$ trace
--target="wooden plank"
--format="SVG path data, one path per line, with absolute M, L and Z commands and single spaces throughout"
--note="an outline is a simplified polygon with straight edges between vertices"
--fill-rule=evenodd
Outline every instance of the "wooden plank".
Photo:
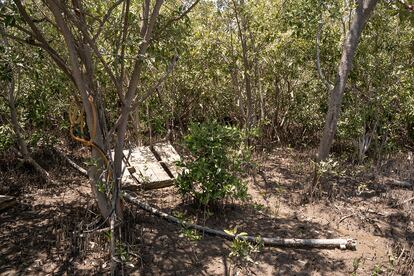
M 170 143 L 158 143 L 153 147 L 156 152 L 161 159 L 162 162 L 164 162 L 172 174 L 174 178 L 177 178 L 180 173 L 182 172 L 182 168 L 178 167 L 175 162 L 181 161 L 181 158 L 174 148 Z
M 11 196 L 4 195 L 0 195 L 0 210 L 2 210 L 15 205 L 17 203 L 15 198 Z
M 170 178 L 170 179 L 162 181 L 148 183 L 144 183 L 142 184 L 144 189 L 147 190 L 158 189 L 172 186 L 174 183 L 174 179 Z
M 147 188 L 155 186 L 162 186 L 171 183 L 171 178 L 163 168 L 154 155 L 150 149 L 150 147 L 137 147 L 132 151 L 129 161 L 130 165 L 134 167 L 136 171 L 132 174 L 138 179 L 138 181 L 144 185 L 144 188 Z
M 175 166 L 174 162 L 180 160 L 180 157 L 172 146 L 168 144 L 164 144 L 160 146 L 157 145 L 158 150 L 163 153 L 162 163 L 158 160 L 162 157 L 155 156 L 150 147 L 136 147 L 131 149 L 131 154 L 129 155 L 130 150 L 123 150 L 125 157 L 129 157 L 127 163 L 122 162 L 122 168 L 124 172 L 122 179 L 125 188 L 132 188 L 137 186 L 137 184 L 141 184 L 144 189 L 156 189 L 166 187 L 173 185 L 173 179 L 166 171 L 165 166 L 169 165 L 167 170 L 170 171 L 173 176 L 177 176 L 179 169 Z

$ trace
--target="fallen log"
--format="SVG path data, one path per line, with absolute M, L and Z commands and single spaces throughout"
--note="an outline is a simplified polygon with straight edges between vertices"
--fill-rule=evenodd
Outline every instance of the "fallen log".
M 48 171 L 46 170 L 36 161 L 29 155 L 25 155 L 22 159 L 19 158 L 20 161 L 29 165 L 33 167 L 38 174 L 43 178 L 46 183 L 49 183 L 53 185 L 58 185 L 59 183 L 51 177 Z
M 240 239 L 255 243 L 259 241 L 268 246 L 283 247 L 294 247 L 317 248 L 335 248 L 355 250 L 356 248 L 356 241 L 353 239 L 313 239 L 277 238 L 259 237 L 244 235 L 234 235 L 227 233 L 224 231 L 186 222 L 159 210 L 146 203 L 140 201 L 140 200 L 126 192 L 125 191 L 122 197 L 132 204 L 142 209 L 170 222 L 181 225 L 186 228 L 198 230 L 200 232 L 217 236 L 224 238 L 228 240 Z

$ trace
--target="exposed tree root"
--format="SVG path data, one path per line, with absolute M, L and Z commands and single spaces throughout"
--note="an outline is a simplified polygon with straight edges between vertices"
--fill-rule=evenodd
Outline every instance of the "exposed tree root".
M 166 220 L 183 226 L 187 228 L 194 229 L 204 233 L 218 236 L 229 240 L 240 239 L 255 243 L 259 241 L 268 246 L 283 247 L 292 247 L 315 248 L 335 248 L 356 250 L 356 241 L 353 239 L 295 239 L 273 238 L 249 236 L 232 235 L 223 231 L 186 222 L 159 210 L 142 201 L 126 192 L 123 193 L 123 198 L 132 204 L 142 209 Z

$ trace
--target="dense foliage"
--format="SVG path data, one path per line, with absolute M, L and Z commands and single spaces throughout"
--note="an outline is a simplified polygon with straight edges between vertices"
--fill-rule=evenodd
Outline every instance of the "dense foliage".
M 183 141 L 190 154 L 180 165 L 184 170 L 177 180 L 177 186 L 183 197 L 190 197 L 204 207 L 227 200 L 247 198 L 247 187 L 240 175 L 249 158 L 246 145 L 268 147 L 281 144 L 314 148 L 320 143 L 315 170 L 314 187 L 319 181 L 319 175 L 333 169 L 335 162 L 328 158 L 332 148 L 363 164 L 367 157 L 381 161 L 386 153 L 398 150 L 414 150 L 414 7 L 406 1 L 352 0 L 169 0 L 67 1 L 45 0 L 0 0 L 0 152 L 12 151 L 39 172 L 46 181 L 53 183 L 49 173 L 32 158 L 33 149 L 46 145 L 67 147 L 72 140 L 88 149 L 92 162 L 86 164 L 92 193 L 105 224 L 109 221 L 113 276 L 117 270 L 119 250 L 114 238 L 123 236 L 120 226 L 124 220 L 122 198 L 125 148 L 130 145 L 149 144 L 157 140 Z M 236 241 L 231 248 L 235 256 L 245 257 L 255 250 L 242 240 Z
M 190 121 L 222 120 L 228 118 L 242 126 L 246 123 L 247 106 L 251 100 L 254 125 L 260 128 L 264 141 L 277 141 L 297 145 L 316 145 L 324 120 L 328 93 L 318 75 L 316 67 L 316 39 L 319 23 L 323 23 L 320 46 L 321 54 L 321 67 L 328 81 L 334 81 L 343 38 L 348 30 L 353 8 L 348 1 L 291 1 L 266 0 L 262 1 L 202 1 L 180 21 L 170 21 L 184 9 L 177 0 L 163 6 L 148 55 L 152 57 L 145 62 L 141 87 L 142 95 L 162 75 L 175 55 L 179 57 L 174 69 L 163 84 L 134 113 L 130 126 L 132 143 L 144 139 L 149 135 L 165 135 L 169 130 L 176 134 L 185 131 Z M 358 156 L 358 142 L 367 134 L 372 136 L 371 146 L 366 153 L 378 153 L 384 150 L 413 146 L 413 65 L 413 28 L 410 20 L 404 20 L 388 3 L 380 3 L 364 32 L 346 91 L 337 137 L 337 145 L 344 145 L 351 150 L 351 155 Z M 19 119 L 26 132 L 36 136 L 33 142 L 39 141 L 37 134 L 47 134 L 46 129 L 67 128 L 67 108 L 74 101 L 63 92 L 73 89 L 68 81 L 49 61 L 41 49 L 31 50 L 21 41 L 11 41 L 16 62 L 21 65 L 18 72 L 20 81 L 18 97 Z M 108 119 L 113 123 L 119 103 L 115 98 L 116 93 L 101 68 L 97 68 L 99 84 L 105 95 Z M 118 34 L 117 21 L 111 21 L 104 30 L 99 42 L 109 50 L 103 54 L 110 67 L 118 62 L 109 49 L 117 45 Z M 12 27 L 21 20 L 12 3 L 2 7 L 1 21 L 8 32 L 17 36 L 21 31 Z M 125 67 L 131 66 L 129 52 L 140 41 L 134 29 L 139 21 L 139 10 L 134 8 L 130 12 L 131 35 L 127 37 Z M 10 144 L 6 105 L 2 102 L 0 109 L 3 124 L 1 131 L 3 149 Z M 44 28 L 44 32 L 53 40 L 53 45 L 58 46 L 62 38 L 56 35 L 54 28 Z M 106 5 L 88 6 L 89 12 L 102 16 Z M 250 78 L 252 97 L 247 100 L 245 79 Z M 244 63 L 241 39 L 245 41 L 247 63 Z M 10 51 L 2 50 L 2 54 L 11 55 Z M 114 15 L 122 11 L 115 8 Z M 403 18 L 411 18 L 409 13 Z

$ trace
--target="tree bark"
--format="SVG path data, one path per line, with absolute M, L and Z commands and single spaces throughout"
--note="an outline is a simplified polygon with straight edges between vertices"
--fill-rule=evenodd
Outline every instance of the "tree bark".
M 354 18 L 353 18 L 350 29 L 346 37 L 343 45 L 342 56 L 338 67 L 338 71 L 334 87 L 330 92 L 330 95 L 328 103 L 328 113 L 327 111 L 323 134 L 321 138 L 318 152 L 317 161 L 324 161 L 329 155 L 330 150 L 332 146 L 337 127 L 343 97 L 349 73 L 350 73 L 354 56 L 363 30 L 378 1 L 379 0 L 358 0 Z
M 99 147 L 104 148 L 103 138 L 99 123 L 93 120 L 93 108 L 90 104 L 89 97 L 92 91 L 87 86 L 84 76 L 81 71 L 82 66 L 80 64 L 78 57 L 78 53 L 73 35 L 63 17 L 63 12 L 54 1 L 49 0 L 47 2 L 54 17 L 57 25 L 63 36 L 68 50 L 71 67 L 71 75 L 72 75 L 76 86 L 81 96 L 83 105 L 86 115 L 86 119 L 89 130 L 96 133 L 95 142 Z M 108 218 L 111 213 L 111 207 L 110 202 L 104 193 L 100 191 L 97 186 L 97 182 L 99 178 L 99 171 L 95 166 L 91 166 L 89 173 L 91 180 L 91 186 L 92 192 L 96 198 L 99 209 L 104 218 Z M 99 152 L 94 148 L 92 150 L 92 157 L 98 160 L 103 159 Z

